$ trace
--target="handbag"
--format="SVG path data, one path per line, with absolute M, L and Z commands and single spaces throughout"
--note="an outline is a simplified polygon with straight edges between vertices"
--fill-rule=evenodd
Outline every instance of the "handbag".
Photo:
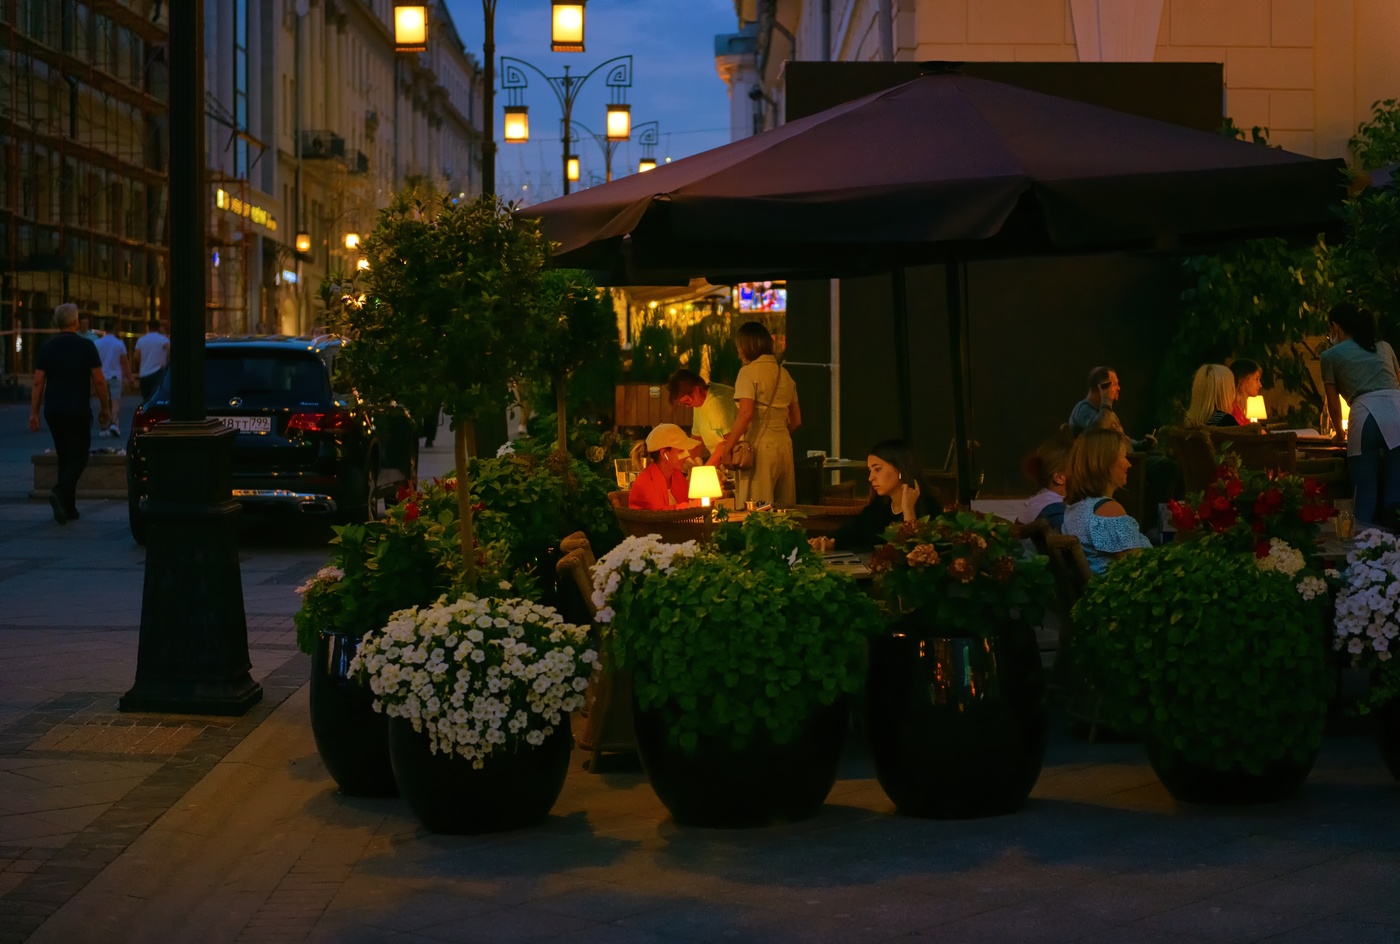
M 725 465 L 728 470 L 736 472 L 748 471 L 754 468 L 756 460 L 756 451 L 753 444 L 747 440 L 742 439 L 731 445 Z M 775 384 L 773 394 L 768 403 L 763 405 L 765 415 L 771 404 L 772 398 L 776 396 L 777 388 L 781 381 L 782 366 L 778 366 L 778 371 L 775 375 Z

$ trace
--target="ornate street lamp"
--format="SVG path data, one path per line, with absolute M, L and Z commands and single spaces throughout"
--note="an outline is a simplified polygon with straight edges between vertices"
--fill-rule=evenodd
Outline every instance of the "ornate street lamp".
M 347 250 L 353 250 L 358 248 L 360 244 L 360 237 L 358 233 L 351 232 L 344 235 L 344 245 Z
M 395 5 L 394 33 L 396 53 L 426 52 L 427 34 L 427 7 L 423 5 Z
M 609 141 L 620 141 L 629 140 L 631 133 L 630 105 L 622 103 L 610 103 L 607 108 L 606 135 Z
M 551 50 L 555 52 L 584 52 L 584 20 L 586 0 L 552 0 L 552 11 Z
M 580 178 L 580 162 L 578 156 L 569 154 L 571 155 L 566 155 L 566 179 L 572 182 L 577 182 Z
M 528 107 L 508 105 L 504 110 L 505 114 L 504 125 L 504 140 L 508 143 L 527 143 L 529 139 Z
M 638 131 L 638 140 L 644 150 L 639 162 L 638 167 L 638 173 L 656 169 L 657 163 L 654 154 L 654 149 L 658 142 L 659 136 L 659 123 L 655 121 L 649 121 L 637 125 L 634 130 Z
M 311 237 L 309 233 L 304 231 L 296 232 L 294 245 L 297 252 L 304 255 L 310 253 L 311 249 Z

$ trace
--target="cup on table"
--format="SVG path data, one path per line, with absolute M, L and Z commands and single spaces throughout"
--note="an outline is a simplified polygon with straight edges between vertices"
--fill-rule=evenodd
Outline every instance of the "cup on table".
M 1355 517 L 1353 512 L 1349 510 L 1339 510 L 1335 519 L 1335 526 L 1337 537 L 1344 540 L 1353 538 L 1355 533 Z

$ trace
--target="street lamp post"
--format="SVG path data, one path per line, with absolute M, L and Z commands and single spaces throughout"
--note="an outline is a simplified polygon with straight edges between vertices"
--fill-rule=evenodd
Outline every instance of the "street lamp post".
M 612 182 L 612 159 L 620 142 L 612 140 L 591 130 L 588 126 L 576 119 L 571 122 L 571 127 L 562 133 L 570 136 L 565 139 L 566 151 L 575 163 L 577 159 L 567 146 L 572 143 L 582 141 L 577 132 L 581 131 L 593 139 L 603 152 L 605 159 L 605 182 Z M 577 180 L 579 175 L 575 174 L 568 179 Z
M 634 130 L 638 132 L 638 140 L 643 150 L 638 166 L 639 173 L 655 169 L 657 163 L 654 154 L 654 150 L 659 140 L 659 123 L 654 120 L 635 125 Z
M 482 150 L 483 194 L 493 198 L 496 193 L 495 161 L 496 153 L 494 114 L 495 58 L 494 25 L 497 0 L 482 0 L 484 24 L 483 62 L 484 66 L 484 110 L 484 138 Z
M 528 69 L 543 78 L 554 92 L 563 114 L 562 155 L 563 191 L 566 195 L 571 191 L 568 173 L 569 143 L 572 137 L 572 112 L 575 101 L 584 84 L 594 75 L 605 70 L 605 83 L 611 92 L 608 110 L 607 138 L 614 142 L 625 140 L 630 136 L 630 109 L 625 100 L 626 90 L 632 86 L 633 56 L 625 55 L 606 60 L 582 76 L 575 76 L 565 67 L 563 76 L 549 76 L 532 64 L 513 57 L 501 57 L 502 87 L 508 95 L 508 111 L 523 119 L 520 124 L 525 132 L 518 138 L 507 136 L 508 141 L 528 142 L 527 106 L 523 103 L 524 91 L 528 86 Z

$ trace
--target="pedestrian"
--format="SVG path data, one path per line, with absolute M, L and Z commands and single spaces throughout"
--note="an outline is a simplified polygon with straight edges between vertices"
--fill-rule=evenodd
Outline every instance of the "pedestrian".
M 124 386 L 130 382 L 131 372 L 126 344 L 116 334 L 116 324 L 114 319 L 110 330 L 103 334 L 96 342 L 108 395 L 107 401 L 111 412 L 109 424 L 99 423 L 99 435 L 109 435 L 120 438 L 120 431 L 118 422 L 121 394 Z
M 134 367 L 138 376 L 142 403 L 149 401 L 157 389 L 169 362 L 170 340 L 161 330 L 161 323 L 154 319 L 148 322 L 147 331 L 136 341 L 134 356 Z
M 801 425 L 801 415 L 796 385 L 791 376 L 776 360 L 774 341 L 769 331 L 760 322 L 746 322 L 736 331 L 736 345 L 742 365 L 734 387 L 738 411 L 732 429 L 717 443 L 715 465 L 730 461 L 737 441 L 748 442 L 752 452 L 752 464 L 738 473 L 736 497 L 741 502 L 752 500 L 786 506 L 795 504 L 795 467 L 790 433 Z
M 55 308 L 54 321 L 59 333 L 45 343 L 38 353 L 35 366 L 29 423 L 30 431 L 37 433 L 40 428 L 40 407 L 53 438 L 57 463 L 57 480 L 49 498 L 55 521 L 61 525 L 79 517 L 75 502 L 77 484 L 87 463 L 91 446 L 91 421 L 90 393 L 95 388 L 101 405 L 98 416 L 99 426 L 105 426 L 110 421 L 110 400 L 101 360 L 94 343 L 78 334 L 78 310 L 76 304 L 64 303 Z

